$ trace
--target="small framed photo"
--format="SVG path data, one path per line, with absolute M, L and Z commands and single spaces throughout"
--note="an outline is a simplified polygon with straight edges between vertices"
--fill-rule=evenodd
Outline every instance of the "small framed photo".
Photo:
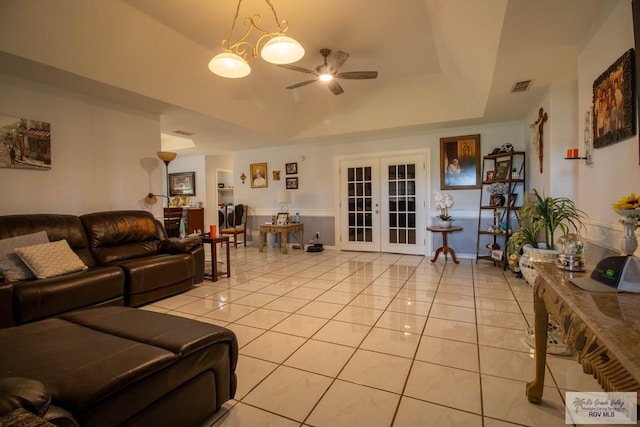
M 494 177 L 494 172 L 493 170 L 489 170 L 487 171 L 486 172 L 486 176 L 485 181 L 488 182 L 493 181 Z
M 267 163 L 259 163 L 250 165 L 251 181 L 251 188 L 264 188 L 268 187 L 267 174 Z
M 279 225 L 285 225 L 289 223 L 289 214 L 287 213 L 278 213 L 277 215 L 276 224 Z
M 274 181 L 280 180 L 280 170 L 276 170 L 272 171 L 272 176 Z
M 169 173 L 169 196 L 196 196 L 195 179 L 195 172 L 185 172 L 181 173 Z
M 296 177 L 290 177 L 286 178 L 286 189 L 298 189 L 298 178 Z
M 515 206 L 516 201 L 518 196 L 518 193 L 511 193 L 509 196 L 509 206 Z
M 496 164 L 496 169 L 494 175 L 494 180 L 505 180 L 508 178 L 510 171 L 510 165 L 511 161 L 509 160 L 505 160 L 501 161 L 497 161 Z
M 286 174 L 288 175 L 298 174 L 297 167 L 297 163 L 287 163 L 285 164 Z

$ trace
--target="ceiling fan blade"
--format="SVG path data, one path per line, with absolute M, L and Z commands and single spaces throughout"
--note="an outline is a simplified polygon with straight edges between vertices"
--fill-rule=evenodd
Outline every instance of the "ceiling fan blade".
M 377 78 L 378 72 L 376 71 L 353 71 L 350 72 L 337 73 L 335 77 L 339 78 L 348 79 L 373 79 Z
M 313 72 L 315 71 L 311 70 L 293 65 L 287 64 L 279 64 L 278 67 L 284 68 L 300 72 L 311 74 L 315 73 Z
M 334 73 L 345 63 L 349 56 L 349 54 L 345 52 L 341 51 L 337 51 L 329 60 L 327 64 L 330 72 Z
M 294 89 L 317 81 L 317 79 L 311 79 L 313 80 L 308 80 L 286 87 L 286 89 Z
M 334 80 L 330 80 L 332 81 L 327 82 L 328 87 L 334 95 L 339 95 L 343 93 L 344 91 L 340 85 L 339 83 Z

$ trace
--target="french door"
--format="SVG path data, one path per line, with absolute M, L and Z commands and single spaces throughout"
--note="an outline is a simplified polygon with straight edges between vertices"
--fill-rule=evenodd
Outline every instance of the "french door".
M 421 255 L 425 253 L 426 213 L 425 203 L 427 186 L 424 153 L 404 156 L 384 156 L 355 160 L 344 160 L 340 162 L 340 195 L 341 249 L 348 250 L 401 253 Z

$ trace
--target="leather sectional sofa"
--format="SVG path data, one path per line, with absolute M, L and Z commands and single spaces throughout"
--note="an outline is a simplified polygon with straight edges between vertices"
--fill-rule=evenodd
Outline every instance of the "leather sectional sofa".
M 82 262 L 82 270 L 54 276 L 0 283 L 0 425 L 115 426 L 198 426 L 216 412 L 224 402 L 234 397 L 236 388 L 237 340 L 232 331 L 215 325 L 155 312 L 133 308 L 189 289 L 204 278 L 204 251 L 200 238 L 168 239 L 162 224 L 147 211 L 113 211 L 81 215 L 36 214 L 0 216 L 0 240 L 44 232 L 51 243 L 66 241 L 70 249 Z
M 61 427 L 164 426 L 197 427 L 212 416 L 224 402 L 234 397 L 236 388 L 237 340 L 232 331 L 218 326 L 189 319 L 128 307 L 99 307 L 79 311 L 14 327 L 0 329 L 0 408 L 0 425 L 47 425 L 44 421 Z M 44 424 L 27 424 L 22 420 L 12 420 L 21 409 Z
M 0 216 L 0 240 L 45 230 L 50 242 L 64 240 L 88 268 L 85 270 L 53 277 L 0 283 L 0 327 L 22 324 L 84 308 L 109 305 L 123 305 L 136 307 L 187 290 L 204 279 L 204 250 L 200 238 L 189 238 L 179 241 L 167 238 L 163 225 L 147 211 L 108 211 L 79 216 L 56 214 L 36 214 Z

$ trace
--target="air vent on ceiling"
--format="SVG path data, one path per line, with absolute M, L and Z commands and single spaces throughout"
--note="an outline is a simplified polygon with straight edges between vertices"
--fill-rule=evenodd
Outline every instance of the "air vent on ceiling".
M 193 136 L 194 134 L 194 133 L 182 130 L 175 130 L 174 133 L 177 134 L 185 136 Z
M 513 86 L 511 93 L 523 92 L 528 90 L 532 82 L 532 80 L 526 80 L 524 81 L 516 82 Z

